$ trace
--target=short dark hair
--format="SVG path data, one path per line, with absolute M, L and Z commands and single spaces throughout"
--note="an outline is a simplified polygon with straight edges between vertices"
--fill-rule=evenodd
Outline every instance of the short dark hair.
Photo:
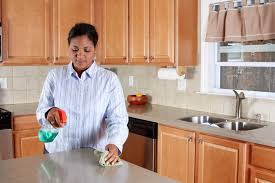
M 87 35 L 87 36 L 91 42 L 92 41 L 94 45 L 94 47 L 96 47 L 98 40 L 98 34 L 96 30 L 95 26 L 92 25 L 87 23 L 76 23 L 71 29 L 69 32 L 68 39 L 68 44 L 70 44 L 72 38 L 79 36 Z

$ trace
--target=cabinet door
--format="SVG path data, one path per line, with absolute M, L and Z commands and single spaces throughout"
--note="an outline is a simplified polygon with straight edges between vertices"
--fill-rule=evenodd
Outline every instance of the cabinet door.
M 245 183 L 246 148 L 246 144 L 214 137 L 203 135 L 199 135 L 198 142 L 199 142 L 198 149 L 198 183 Z
M 175 61 L 177 66 L 191 66 L 196 65 L 197 61 L 197 48 L 198 48 L 197 44 L 198 40 L 197 41 L 198 33 L 198 0 L 193 0 L 189 1 L 183 0 L 176 0 L 176 6 L 175 4 L 176 10 L 176 18 L 175 16 L 176 21 L 175 30 Z
M 150 0 L 150 62 L 155 64 L 166 65 L 173 65 L 174 63 L 174 34 L 175 30 L 174 25 L 175 25 L 174 20 L 175 17 L 174 13 L 175 5 L 175 0 Z
M 161 175 L 166 176 L 181 182 L 192 183 L 194 182 L 194 175 L 195 153 L 195 133 L 159 125 L 158 134 L 158 173 Z
M 2 15 L 3 33 L 3 37 L 4 63 L 12 65 L 32 65 L 47 64 L 50 60 L 49 37 L 49 8 L 50 4 L 49 0 L 2 0 Z
M 14 139 L 14 146 L 15 158 L 30 156 L 38 155 L 43 154 L 44 146 L 44 144 L 43 143 L 39 141 L 37 133 L 38 133 L 38 129 L 32 129 L 34 130 L 17 131 L 13 133 Z
M 96 26 L 98 30 L 99 34 L 99 43 L 96 54 L 97 62 L 104 64 L 126 64 L 128 57 L 128 0 L 95 0 L 95 14 Z
M 250 178 L 250 183 L 275 183 L 275 176 L 274 171 L 272 174 L 270 171 L 258 170 L 259 169 L 252 168 Z
M 134 64 L 140 64 L 149 63 L 149 0 L 130 0 L 129 3 L 129 63 Z
M 54 26 L 55 29 L 54 32 L 53 38 L 55 50 L 54 55 L 54 63 L 57 64 L 66 64 L 70 62 L 68 58 L 68 47 L 69 49 L 67 38 L 68 38 L 68 34 L 71 28 L 77 23 L 83 22 L 84 23 L 88 23 L 92 24 L 93 22 L 93 0 L 55 0 L 54 3 L 53 10 L 54 14 L 53 19 L 53 24 L 58 26 Z

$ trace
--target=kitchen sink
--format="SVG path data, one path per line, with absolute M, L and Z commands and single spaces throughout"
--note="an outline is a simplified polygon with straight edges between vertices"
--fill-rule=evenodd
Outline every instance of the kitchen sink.
M 190 122 L 200 124 L 204 124 L 209 125 L 222 122 L 225 122 L 226 120 L 222 118 L 221 118 L 212 117 L 203 115 L 201 116 L 195 116 L 178 119 L 183 121 Z
M 237 131 L 244 131 L 256 129 L 264 127 L 265 125 L 254 123 L 240 121 L 236 120 L 236 121 L 229 120 L 222 118 L 213 117 L 205 115 L 200 115 L 196 116 L 193 116 L 184 118 L 180 118 L 179 120 L 187 122 L 212 126 L 218 128 L 222 128 Z
M 226 122 L 217 124 L 215 124 L 221 128 L 230 129 L 228 130 L 242 131 L 251 130 L 261 128 L 265 126 L 265 125 L 253 123 L 243 122 L 236 121 L 232 122 L 233 121 L 230 121 Z

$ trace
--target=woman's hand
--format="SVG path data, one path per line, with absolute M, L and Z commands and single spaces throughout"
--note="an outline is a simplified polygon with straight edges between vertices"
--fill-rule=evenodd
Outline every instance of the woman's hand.
M 61 122 L 60 117 L 58 112 L 59 108 L 55 107 L 53 108 L 51 108 L 48 113 L 47 115 L 47 119 L 51 125 L 55 128 L 63 127 L 64 125 L 65 124 Z
M 110 163 L 112 165 L 117 162 L 119 158 L 118 153 L 119 151 L 116 145 L 112 144 L 107 144 L 109 145 L 106 145 L 105 149 L 109 151 L 109 153 L 106 158 L 105 161 L 106 163 Z

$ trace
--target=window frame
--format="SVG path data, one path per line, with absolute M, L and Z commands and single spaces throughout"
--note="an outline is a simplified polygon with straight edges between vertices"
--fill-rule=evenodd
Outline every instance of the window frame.
M 213 43 L 205 42 L 206 33 L 209 10 L 209 4 L 212 3 L 223 2 L 220 0 L 201 0 L 200 3 L 200 48 L 201 52 L 200 56 L 201 64 L 201 84 L 199 93 L 203 94 L 216 95 L 231 96 L 235 96 L 232 89 L 226 89 L 214 88 L 220 85 L 220 68 L 222 66 L 230 66 L 249 67 L 247 66 L 254 67 L 275 67 L 275 62 L 222 62 L 218 62 L 218 57 L 215 55 L 218 55 L 218 43 Z M 275 93 L 269 92 L 252 91 L 244 90 L 237 90 L 239 91 L 243 91 L 248 98 L 260 98 L 272 100 L 275 100 Z M 220 67 L 216 67 L 216 65 L 220 66 Z

